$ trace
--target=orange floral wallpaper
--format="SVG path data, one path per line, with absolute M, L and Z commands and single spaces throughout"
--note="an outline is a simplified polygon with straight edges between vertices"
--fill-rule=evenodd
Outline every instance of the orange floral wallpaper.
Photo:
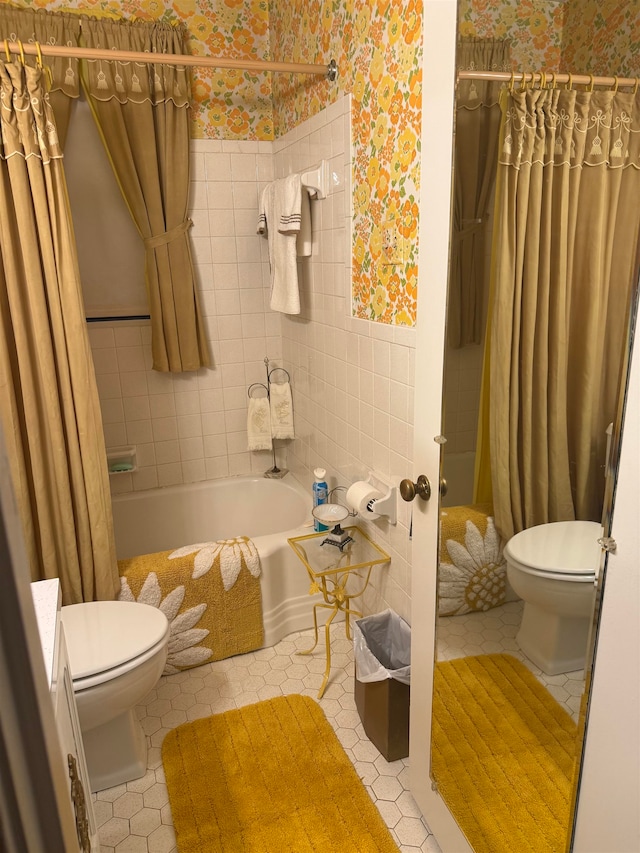
M 640 7 L 637 0 L 567 0 L 563 38 L 563 65 L 565 69 L 586 72 L 604 76 L 640 76 Z
M 503 0 L 497 3 L 491 3 L 486 0 L 459 0 L 459 31 L 462 36 L 486 38 L 511 38 L 511 56 L 514 70 L 560 70 L 564 9 L 564 3 L 545 0 Z
M 332 57 L 340 66 L 337 83 L 288 78 L 281 74 L 274 81 L 274 120 L 277 137 L 319 110 L 345 92 L 353 92 L 354 191 L 353 314 L 357 317 L 395 325 L 414 325 L 416 316 L 417 256 L 421 85 L 422 1 L 414 0 L 271 0 L 270 11 L 272 58 L 326 63 Z M 393 265 L 387 263 L 383 253 L 383 230 L 387 224 L 397 233 L 401 254 Z

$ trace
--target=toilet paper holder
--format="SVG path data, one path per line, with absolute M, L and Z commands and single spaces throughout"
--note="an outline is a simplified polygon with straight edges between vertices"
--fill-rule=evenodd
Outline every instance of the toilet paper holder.
M 374 520 L 380 517 L 386 517 L 391 524 L 397 524 L 397 488 L 390 485 L 371 471 L 366 481 L 359 481 L 351 485 L 347 493 L 347 503 L 364 518 Z

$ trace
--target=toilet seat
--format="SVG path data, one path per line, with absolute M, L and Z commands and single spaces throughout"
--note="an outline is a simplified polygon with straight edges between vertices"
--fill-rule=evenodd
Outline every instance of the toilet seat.
M 99 685 L 130 671 L 155 655 L 166 645 L 170 629 L 166 616 L 157 608 L 136 602 L 100 601 L 65 606 L 60 609 L 68 651 L 71 673 L 75 692 Z
M 507 542 L 504 549 L 505 558 L 516 568 L 525 573 L 551 579 L 575 582 L 593 582 L 597 576 L 602 549 L 597 540 L 603 535 L 600 523 L 587 521 L 569 521 L 544 524 L 523 530 Z

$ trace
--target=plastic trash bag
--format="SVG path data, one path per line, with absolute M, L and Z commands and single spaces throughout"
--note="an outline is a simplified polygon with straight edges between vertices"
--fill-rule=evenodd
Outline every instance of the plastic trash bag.
M 354 654 L 356 663 L 356 676 L 359 681 L 367 683 L 393 678 L 404 684 L 410 684 L 410 674 L 411 630 L 409 625 L 391 609 L 377 614 L 354 621 L 353 632 Z

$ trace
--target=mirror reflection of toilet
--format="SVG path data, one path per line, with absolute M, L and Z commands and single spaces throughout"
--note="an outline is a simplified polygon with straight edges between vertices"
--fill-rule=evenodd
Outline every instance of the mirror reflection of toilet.
M 508 579 L 513 589 L 524 601 L 523 617 L 516 641 L 525 655 L 545 673 L 551 675 L 584 669 L 595 598 L 597 577 L 602 550 L 598 540 L 603 534 L 601 524 L 588 521 L 566 521 L 540 525 L 523 530 L 508 541 L 504 549 Z
M 166 616 L 157 608 L 135 602 L 101 601 L 62 606 L 61 616 L 92 791 L 113 787 L 144 775 L 147 769 L 147 745 L 146 738 L 135 713 L 135 707 L 156 685 L 162 674 L 167 656 L 170 627 Z

